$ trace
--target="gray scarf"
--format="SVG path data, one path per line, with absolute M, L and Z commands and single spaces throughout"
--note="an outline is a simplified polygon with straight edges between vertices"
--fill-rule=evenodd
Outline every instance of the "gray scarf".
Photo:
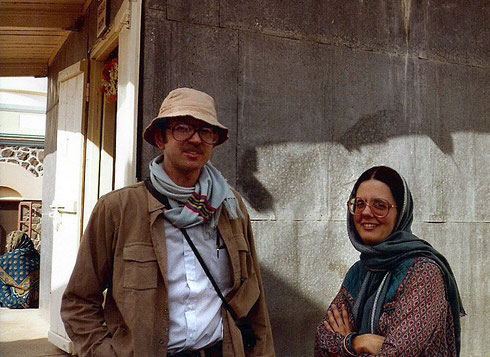
M 212 228 L 216 227 L 222 207 L 223 205 L 228 213 L 231 219 L 237 219 L 239 215 L 243 215 L 240 209 L 236 198 L 227 182 L 220 172 L 209 162 L 202 168 L 198 181 L 193 188 L 182 187 L 175 184 L 168 176 L 163 168 L 163 153 L 150 162 L 150 180 L 156 190 L 170 199 L 178 202 L 182 204 L 165 211 L 166 218 L 173 224 L 179 228 L 189 228 L 201 224 L 209 224 Z
M 445 257 L 436 250 L 427 242 L 414 235 L 411 231 L 411 226 L 413 219 L 413 206 L 412 197 L 405 180 L 399 175 L 404 185 L 404 199 L 402 207 L 399 207 L 399 217 L 393 230 L 386 240 L 374 246 L 364 245 L 355 228 L 352 217 L 348 212 L 347 225 L 350 240 L 355 249 L 361 253 L 360 259 L 367 272 L 353 307 L 353 311 L 356 327 L 360 333 L 378 333 L 379 321 L 382 311 L 382 306 L 390 281 L 392 270 L 406 260 L 418 257 L 425 257 L 434 261 L 440 268 L 443 274 L 445 284 L 446 298 L 450 305 L 453 318 L 458 356 L 460 349 L 460 335 L 461 331 L 460 316 L 466 315 L 462 303 L 454 275 Z M 350 198 L 355 197 L 356 192 L 352 191 Z

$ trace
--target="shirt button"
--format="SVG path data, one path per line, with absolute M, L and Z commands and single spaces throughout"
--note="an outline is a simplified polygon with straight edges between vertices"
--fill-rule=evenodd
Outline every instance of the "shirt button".
M 164 344 L 164 340 L 162 339 L 160 339 L 159 342 L 160 344 Z

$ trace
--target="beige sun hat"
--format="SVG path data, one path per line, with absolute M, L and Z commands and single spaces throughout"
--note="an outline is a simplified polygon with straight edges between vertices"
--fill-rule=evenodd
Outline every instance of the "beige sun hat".
M 153 146 L 157 146 L 154 139 L 155 130 L 161 130 L 157 124 L 162 120 L 184 116 L 190 116 L 194 118 L 205 122 L 217 128 L 220 134 L 219 141 L 214 145 L 220 145 L 228 139 L 228 128 L 219 123 L 217 117 L 214 101 L 212 97 L 205 93 L 191 88 L 178 88 L 171 91 L 163 101 L 160 108 L 158 116 L 154 118 L 150 124 L 144 129 L 144 139 Z

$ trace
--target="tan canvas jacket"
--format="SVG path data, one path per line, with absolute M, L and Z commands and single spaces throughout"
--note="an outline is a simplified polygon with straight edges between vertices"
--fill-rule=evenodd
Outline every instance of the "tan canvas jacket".
M 145 357 L 166 356 L 169 331 L 169 319 L 167 294 L 166 253 L 163 216 L 164 206 L 148 192 L 142 182 L 110 193 L 100 198 L 92 214 L 82 239 L 75 267 L 62 299 L 61 314 L 67 333 L 72 340 L 79 356 L 130 356 Z M 252 351 L 244 351 L 240 333 L 229 313 L 223 307 L 223 356 L 275 356 L 271 331 L 249 218 L 246 209 L 239 195 L 235 193 L 240 203 L 240 208 L 247 218 L 231 220 L 224 209 L 217 225 L 229 253 L 233 278 L 233 289 L 226 297 L 239 319 L 249 314 L 258 343 Z M 107 288 L 105 305 L 103 292 Z

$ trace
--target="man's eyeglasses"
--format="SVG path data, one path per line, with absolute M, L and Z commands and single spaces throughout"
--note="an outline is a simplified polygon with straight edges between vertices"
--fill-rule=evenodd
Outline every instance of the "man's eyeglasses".
M 219 133 L 214 129 L 210 127 L 201 127 L 197 128 L 191 125 L 187 124 L 180 123 L 166 129 L 170 130 L 174 139 L 181 142 L 185 141 L 189 139 L 197 132 L 201 140 L 206 144 L 213 145 L 217 143 L 219 139 Z
M 358 197 L 350 199 L 347 203 L 348 209 L 351 215 L 361 215 L 365 208 L 369 205 L 372 214 L 378 218 L 383 218 L 387 216 L 391 207 L 396 208 L 397 206 L 391 204 L 387 201 L 383 199 L 379 198 L 372 199 L 369 203 L 363 199 Z

